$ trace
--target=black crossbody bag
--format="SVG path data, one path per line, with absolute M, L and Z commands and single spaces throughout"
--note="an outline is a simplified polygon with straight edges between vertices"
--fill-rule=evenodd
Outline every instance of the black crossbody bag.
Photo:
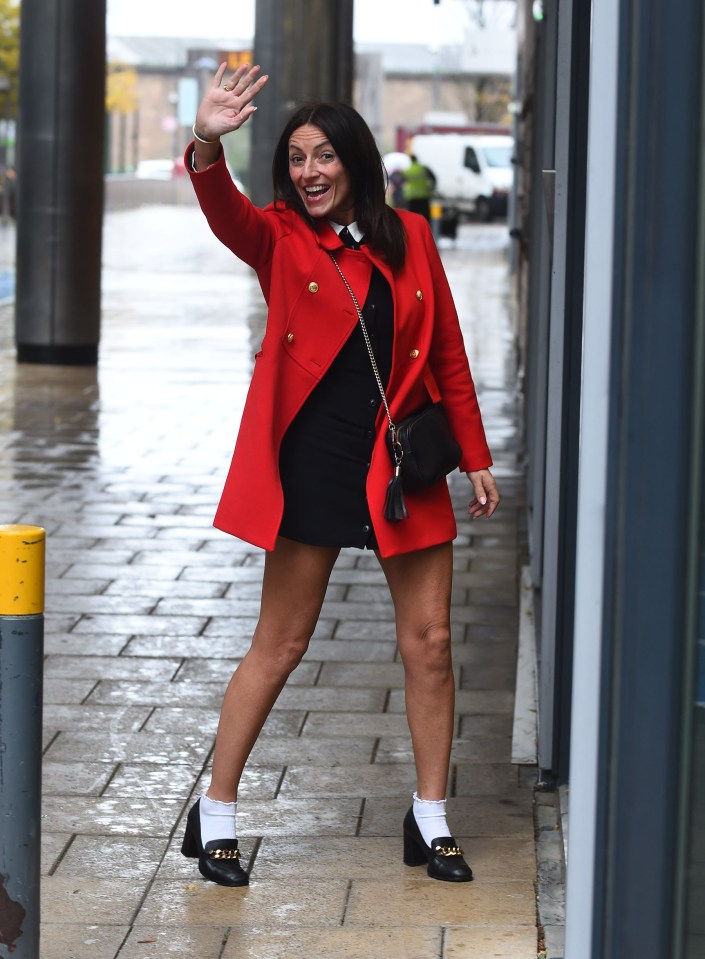
M 402 491 L 417 491 L 433 484 L 456 468 L 461 460 L 461 449 L 451 430 L 447 417 L 441 403 L 435 403 L 428 405 L 395 424 L 392 419 L 387 399 L 360 306 L 354 293 L 333 254 L 329 254 L 350 295 L 356 310 L 377 384 L 386 413 L 388 424 L 386 443 L 392 462 L 394 473 L 388 485 L 385 501 L 384 518 L 394 522 L 409 518 Z

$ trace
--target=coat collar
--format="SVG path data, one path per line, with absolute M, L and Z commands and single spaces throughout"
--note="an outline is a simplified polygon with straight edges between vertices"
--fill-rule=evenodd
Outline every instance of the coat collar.
M 359 245 L 362 241 L 363 235 L 356 221 L 355 221 L 347 225 L 347 228 L 350 234 Z M 329 224 L 334 230 L 339 237 L 340 237 L 343 230 L 346 229 L 346 225 L 340 224 L 334 221 L 328 220 Z
M 339 250 L 345 246 L 335 230 L 328 221 L 315 224 L 314 231 L 319 243 L 326 251 L 335 252 Z

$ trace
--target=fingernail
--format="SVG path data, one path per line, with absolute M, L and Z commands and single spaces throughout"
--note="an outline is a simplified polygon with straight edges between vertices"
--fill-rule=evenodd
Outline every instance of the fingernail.
M 479 502 L 482 506 L 486 505 L 487 501 L 486 497 L 481 497 L 479 498 Z

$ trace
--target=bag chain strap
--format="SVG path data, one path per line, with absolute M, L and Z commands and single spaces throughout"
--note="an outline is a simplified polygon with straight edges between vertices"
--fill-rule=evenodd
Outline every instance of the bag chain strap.
M 396 469 L 399 470 L 403 456 L 403 450 L 397 438 L 397 429 L 392 419 L 387 399 L 363 315 L 357 299 L 334 254 L 329 251 L 329 255 L 346 287 L 355 306 L 376 381 L 385 409 L 391 436 Z

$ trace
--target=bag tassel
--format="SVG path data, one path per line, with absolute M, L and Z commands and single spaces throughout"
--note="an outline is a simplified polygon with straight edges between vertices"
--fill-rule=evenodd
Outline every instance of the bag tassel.
M 404 501 L 400 466 L 396 466 L 393 477 L 389 481 L 386 493 L 384 508 L 384 518 L 389 521 L 397 522 L 408 518 L 408 512 Z

